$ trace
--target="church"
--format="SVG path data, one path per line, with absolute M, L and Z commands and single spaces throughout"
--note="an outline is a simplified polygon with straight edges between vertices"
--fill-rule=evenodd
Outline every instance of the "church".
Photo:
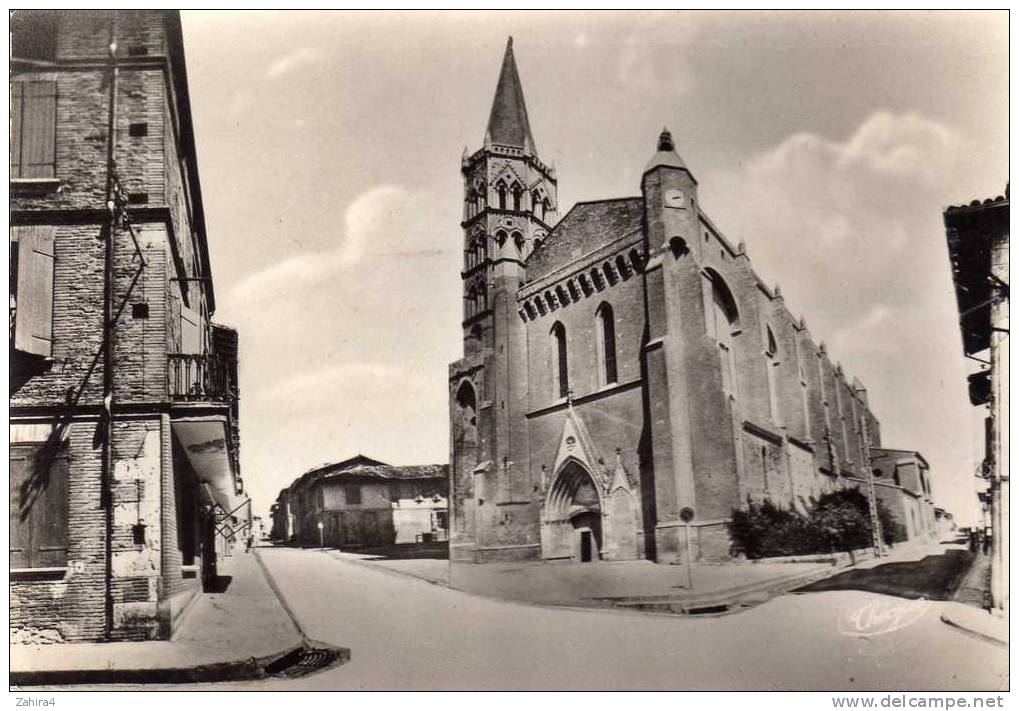
M 767 499 L 787 507 L 804 508 L 811 498 L 838 488 L 862 486 L 870 479 L 870 448 L 881 446 L 879 423 L 869 409 L 865 386 L 847 375 L 788 308 L 778 287 L 766 284 L 754 270 L 744 244 L 733 246 L 700 207 L 696 175 L 680 156 L 668 130 L 661 131 L 635 196 L 578 203 L 564 213 L 559 209 L 555 168 L 541 161 L 532 132 L 510 38 L 481 149 L 463 154 L 463 357 L 450 365 L 450 558 L 462 562 L 533 560 L 578 562 L 645 558 L 660 562 L 707 561 L 725 561 L 734 555 L 727 527 L 734 509 Z

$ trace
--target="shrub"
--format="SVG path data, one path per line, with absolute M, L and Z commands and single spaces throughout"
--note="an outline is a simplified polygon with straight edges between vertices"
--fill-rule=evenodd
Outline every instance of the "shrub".
M 733 510 L 729 526 L 734 554 L 742 554 L 751 559 L 774 556 L 799 555 L 845 551 L 868 547 L 872 544 L 872 532 L 867 498 L 856 488 L 833 491 L 811 502 L 806 514 L 780 507 L 767 500 L 760 504 L 749 502 L 746 508 Z M 902 528 L 879 501 L 878 511 L 886 544 L 904 539 Z

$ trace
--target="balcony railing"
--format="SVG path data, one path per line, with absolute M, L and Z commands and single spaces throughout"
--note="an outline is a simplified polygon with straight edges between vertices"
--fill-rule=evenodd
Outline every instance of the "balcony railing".
M 168 393 L 171 400 L 191 402 L 228 402 L 230 398 L 230 387 L 228 371 L 221 360 L 213 355 L 189 354 L 168 354 Z

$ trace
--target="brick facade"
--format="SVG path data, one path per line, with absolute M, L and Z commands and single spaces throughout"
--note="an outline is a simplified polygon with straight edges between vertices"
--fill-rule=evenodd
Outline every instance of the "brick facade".
M 554 172 L 540 161 L 533 143 L 510 43 L 506 53 L 483 148 L 464 157 L 464 358 L 450 365 L 452 558 L 462 561 L 582 558 L 592 538 L 602 559 L 645 557 L 664 562 L 685 558 L 682 511 L 691 507 L 695 557 L 719 561 L 731 557 L 727 525 L 733 509 L 764 499 L 802 509 L 824 492 L 865 482 L 864 421 L 872 448 L 880 446 L 879 423 L 869 408 L 865 386 L 847 376 L 786 305 L 779 287 L 766 284 L 754 270 L 745 245 L 733 246 L 699 207 L 698 184 L 665 132 L 641 180 L 639 196 L 577 204 L 559 220 Z M 498 189 L 513 175 L 526 187 L 520 204 L 508 212 Z M 615 359 L 606 364 L 603 313 L 612 313 Z M 523 237 L 517 247 L 501 235 L 514 229 Z
M 201 507 L 192 500 L 187 507 L 190 519 L 181 520 L 181 491 L 194 498 L 198 479 L 176 439 L 175 423 L 191 411 L 228 420 L 225 405 L 189 396 L 186 408 L 169 386 L 168 363 L 182 349 L 181 304 L 201 314 L 199 328 L 208 331 L 214 300 L 209 277 L 181 45 L 177 13 L 158 11 L 17 11 L 14 22 L 16 51 L 20 32 L 46 31 L 55 37 L 54 56 L 21 58 L 15 50 L 11 82 L 55 84 L 52 179 L 11 180 L 12 246 L 25 226 L 42 225 L 53 231 L 52 291 L 48 293 L 52 349 L 45 358 L 12 345 L 11 438 L 29 449 L 57 448 L 69 458 L 65 565 L 11 571 L 11 637 L 19 642 L 63 642 L 167 638 L 171 631 L 170 599 L 195 587 L 184 582 L 183 555 L 202 557 L 202 550 L 183 550 L 181 527 L 201 527 Z M 105 255 L 109 227 L 106 203 L 110 70 L 106 64 L 110 28 L 115 19 L 117 49 L 116 174 L 127 200 L 126 212 L 138 244 L 123 224 L 113 231 L 112 412 L 114 417 L 107 506 L 103 496 Z M 17 320 L 30 318 L 33 304 L 21 299 L 23 284 L 19 285 Z M 45 490 L 46 473 L 39 464 L 33 474 Z M 212 358 L 207 349 L 198 359 Z

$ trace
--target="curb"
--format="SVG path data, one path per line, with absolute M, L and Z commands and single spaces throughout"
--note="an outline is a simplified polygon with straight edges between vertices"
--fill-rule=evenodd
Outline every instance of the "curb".
M 963 633 L 993 644 L 1005 649 L 1009 649 L 1009 643 L 1007 638 L 1005 639 L 986 633 L 977 630 L 956 619 L 953 619 L 952 610 L 945 610 L 940 617 L 941 621 L 947 625 Z M 987 613 L 989 617 L 991 613 Z
M 262 559 L 256 547 L 253 551 L 257 562 L 267 582 L 294 626 L 304 642 L 307 643 L 309 639 L 296 614 L 290 606 L 278 585 L 275 579 Z
M 567 610 L 619 615 L 637 615 L 644 616 L 653 615 L 673 617 L 690 616 L 685 614 L 680 615 L 661 603 L 657 606 L 621 605 L 613 604 L 602 598 L 585 598 L 592 601 L 598 600 L 602 604 L 592 605 L 562 604 L 518 599 L 483 593 L 455 586 L 448 583 L 407 572 L 396 570 L 383 566 L 374 565 L 369 561 L 337 555 L 335 550 L 328 549 L 324 551 L 334 559 L 388 575 L 405 579 L 409 578 L 481 599 L 497 601 L 510 604 L 558 610 Z M 820 571 L 811 571 L 810 576 L 823 573 L 826 578 L 842 570 L 833 566 Z M 731 603 L 734 608 L 722 614 L 732 614 L 748 609 L 750 605 L 739 606 L 738 600 Z M 763 604 L 774 597 L 787 591 L 795 586 L 789 586 L 781 593 L 771 593 L 766 600 L 754 601 L 751 605 Z M 748 590 L 737 594 L 740 599 L 749 595 Z M 696 608 L 705 606 L 699 603 L 689 607 Z M 771 585 L 783 579 L 772 579 Z M 796 577 L 802 577 L 807 573 L 798 573 Z M 713 606 L 714 602 L 707 605 Z
M 9 682 L 10 686 L 123 684 L 121 683 L 150 684 L 208 683 L 214 682 L 261 679 L 266 677 L 265 669 L 275 661 L 304 649 L 306 645 L 302 643 L 271 655 L 198 666 L 155 669 L 115 669 L 47 670 L 22 672 L 10 671 Z
M 256 559 L 267 582 L 299 634 L 301 641 L 272 654 L 190 667 L 181 667 L 146 669 L 126 669 L 106 668 L 62 670 L 11 671 L 9 675 L 9 687 L 34 686 L 121 684 L 167 684 L 200 683 L 265 679 L 275 675 L 269 669 L 284 659 L 300 657 L 301 653 L 309 650 L 327 648 L 338 652 L 337 660 L 329 668 L 340 666 L 350 660 L 352 654 L 348 648 L 311 640 L 304 631 L 261 558 L 256 554 Z

